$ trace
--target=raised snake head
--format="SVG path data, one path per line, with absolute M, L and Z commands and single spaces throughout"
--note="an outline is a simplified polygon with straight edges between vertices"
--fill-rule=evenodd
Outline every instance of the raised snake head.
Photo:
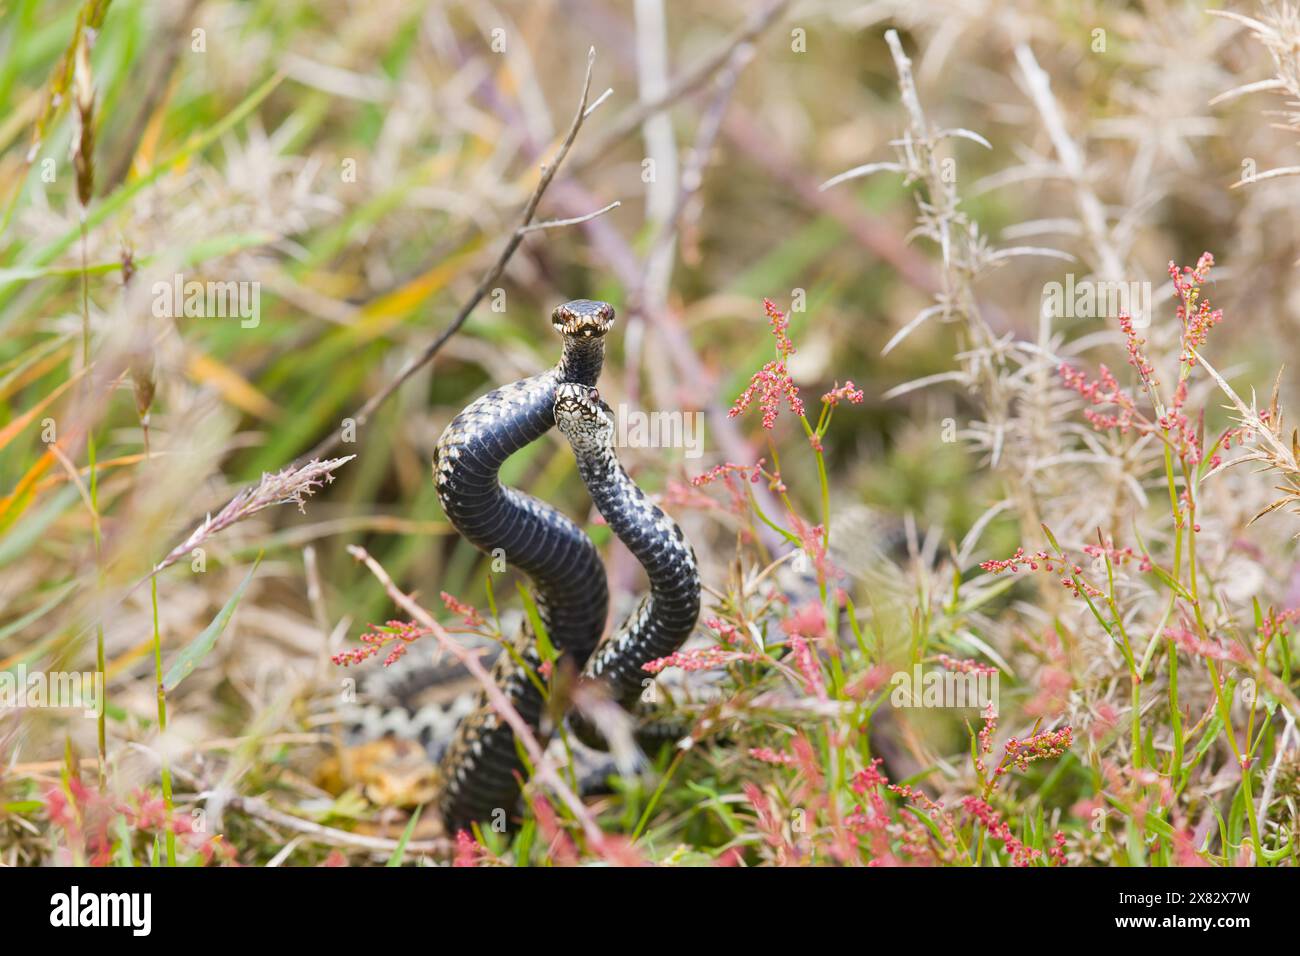
M 563 383 L 557 387 L 554 411 L 557 426 L 569 441 L 576 455 L 580 458 L 585 455 L 599 453 L 612 446 L 615 424 L 613 412 L 600 398 L 597 389 L 576 383 Z
M 609 303 L 593 300 L 579 299 L 564 303 L 556 307 L 552 314 L 552 323 L 554 328 L 563 335 L 581 336 L 585 338 L 602 337 L 612 328 L 615 320 L 615 310 Z

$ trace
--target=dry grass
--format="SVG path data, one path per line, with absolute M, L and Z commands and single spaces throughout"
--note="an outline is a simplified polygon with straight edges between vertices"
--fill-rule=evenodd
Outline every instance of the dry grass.
M 1283 369 L 1297 368 L 1296 62 L 1299 17 L 1293 3 L 1240 4 L 1219 16 L 1191 4 L 925 2 L 700 5 L 556 3 L 14 2 L 0 11 L 0 670 L 103 673 L 109 702 L 101 722 L 47 707 L 0 713 L 0 861 L 292 863 L 442 858 L 482 862 L 1295 865 L 1297 832 L 1296 526 L 1300 467 L 1282 411 L 1300 399 Z M 639 482 L 674 512 L 699 554 L 708 591 L 699 637 L 663 676 L 693 744 L 657 755 L 646 773 L 582 804 L 548 763 L 529 785 L 524 828 L 450 846 L 404 811 L 321 790 L 312 772 L 338 743 L 347 677 L 329 662 L 371 623 L 433 607 L 441 590 L 485 609 L 486 634 L 509 633 L 521 610 L 512 585 L 445 524 L 429 475 L 429 453 L 446 422 L 479 393 L 553 364 L 552 305 L 580 295 L 611 300 L 621 314 L 600 388 L 612 405 L 704 413 L 705 458 L 638 446 L 620 452 Z M 557 435 L 522 452 L 505 478 L 580 518 L 591 516 L 567 446 Z M 922 672 L 998 675 L 997 720 L 971 708 L 897 705 L 894 677 Z M 1067 278 L 1149 288 L 1148 325 L 1126 333 L 1114 315 L 1050 313 L 1044 297 Z M 785 403 L 768 430 L 757 411 L 727 414 L 755 371 L 772 361 L 761 388 L 798 385 L 806 420 Z M 591 521 L 619 612 L 638 594 L 641 572 L 603 526 Z M 1167 269 L 1215 256 L 1194 297 Z M 1187 332 L 1206 300 L 1223 313 L 1203 338 Z M 234 295 L 186 308 L 185 281 Z M 774 353 L 769 321 L 796 349 Z

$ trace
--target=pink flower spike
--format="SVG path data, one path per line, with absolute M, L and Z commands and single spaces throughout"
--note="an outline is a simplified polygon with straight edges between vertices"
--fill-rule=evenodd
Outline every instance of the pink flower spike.
M 864 400 L 864 394 L 862 390 L 854 385 L 853 380 L 847 380 L 843 387 L 837 384 L 832 390 L 822 395 L 822 402 L 833 407 L 838 405 L 841 400 L 846 400 L 854 404 L 861 404 Z
M 768 430 L 774 428 L 780 404 L 784 400 L 794 415 L 803 417 L 804 406 L 797 387 L 792 381 L 787 365 L 788 357 L 796 351 L 788 335 L 788 318 L 768 299 L 764 299 L 764 306 L 776 344 L 778 359 L 768 362 L 757 372 L 752 375 L 750 382 L 729 410 L 728 415 L 732 419 L 746 410 L 757 395 L 762 415 L 762 427 Z
M 651 674 L 656 674 L 669 667 L 676 667 L 688 672 L 720 668 L 732 663 L 757 661 L 762 658 L 759 654 L 734 651 L 718 646 L 714 647 L 679 651 L 665 657 L 645 663 L 641 668 Z

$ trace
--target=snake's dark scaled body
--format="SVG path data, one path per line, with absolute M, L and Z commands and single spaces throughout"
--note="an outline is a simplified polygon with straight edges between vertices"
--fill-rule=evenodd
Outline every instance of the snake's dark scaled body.
M 579 299 L 556 308 L 551 321 L 565 339 L 560 365 L 544 373 L 500 388 L 478 399 L 452 420 L 438 442 L 434 465 L 437 492 L 448 520 L 476 547 L 490 554 L 499 549 L 508 563 L 528 575 L 534 586 L 538 610 L 552 644 L 579 669 L 588 660 L 602 633 L 608 610 L 608 587 L 599 555 L 590 540 L 575 523 L 542 501 L 499 483 L 499 469 L 511 455 L 544 435 L 554 424 L 555 394 L 563 382 L 593 386 L 603 365 L 603 337 L 614 321 L 614 310 L 606 303 Z M 499 810 L 511 813 L 518 797 L 521 767 L 513 734 L 482 693 L 472 713 L 461 724 L 442 762 L 442 788 L 438 802 L 445 827 L 456 830 L 475 820 L 487 821 Z M 544 700 L 527 672 L 540 666 L 535 637 L 526 626 L 513 645 L 524 667 L 509 654 L 498 655 L 492 678 L 532 729 L 539 727 Z
M 648 499 L 622 467 L 613 450 L 614 417 L 594 388 L 572 383 L 560 385 L 556 392 L 555 420 L 574 450 L 578 469 L 595 505 L 610 527 L 645 569 L 651 590 L 621 627 L 599 646 L 584 672 L 584 677 L 602 681 L 621 705 L 635 711 L 647 676 L 643 664 L 677 651 L 693 631 L 700 612 L 700 581 L 696 556 L 678 525 Z M 571 722 L 580 739 L 595 746 L 600 742 L 595 730 L 577 715 Z

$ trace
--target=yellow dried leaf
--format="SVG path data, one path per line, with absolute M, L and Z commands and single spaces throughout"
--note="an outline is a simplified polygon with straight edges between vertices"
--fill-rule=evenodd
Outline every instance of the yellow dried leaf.
M 198 382 L 214 386 L 226 401 L 248 414 L 267 420 L 273 420 L 279 417 L 280 409 L 264 394 L 233 369 L 208 355 L 196 351 L 191 353 L 186 372 Z

